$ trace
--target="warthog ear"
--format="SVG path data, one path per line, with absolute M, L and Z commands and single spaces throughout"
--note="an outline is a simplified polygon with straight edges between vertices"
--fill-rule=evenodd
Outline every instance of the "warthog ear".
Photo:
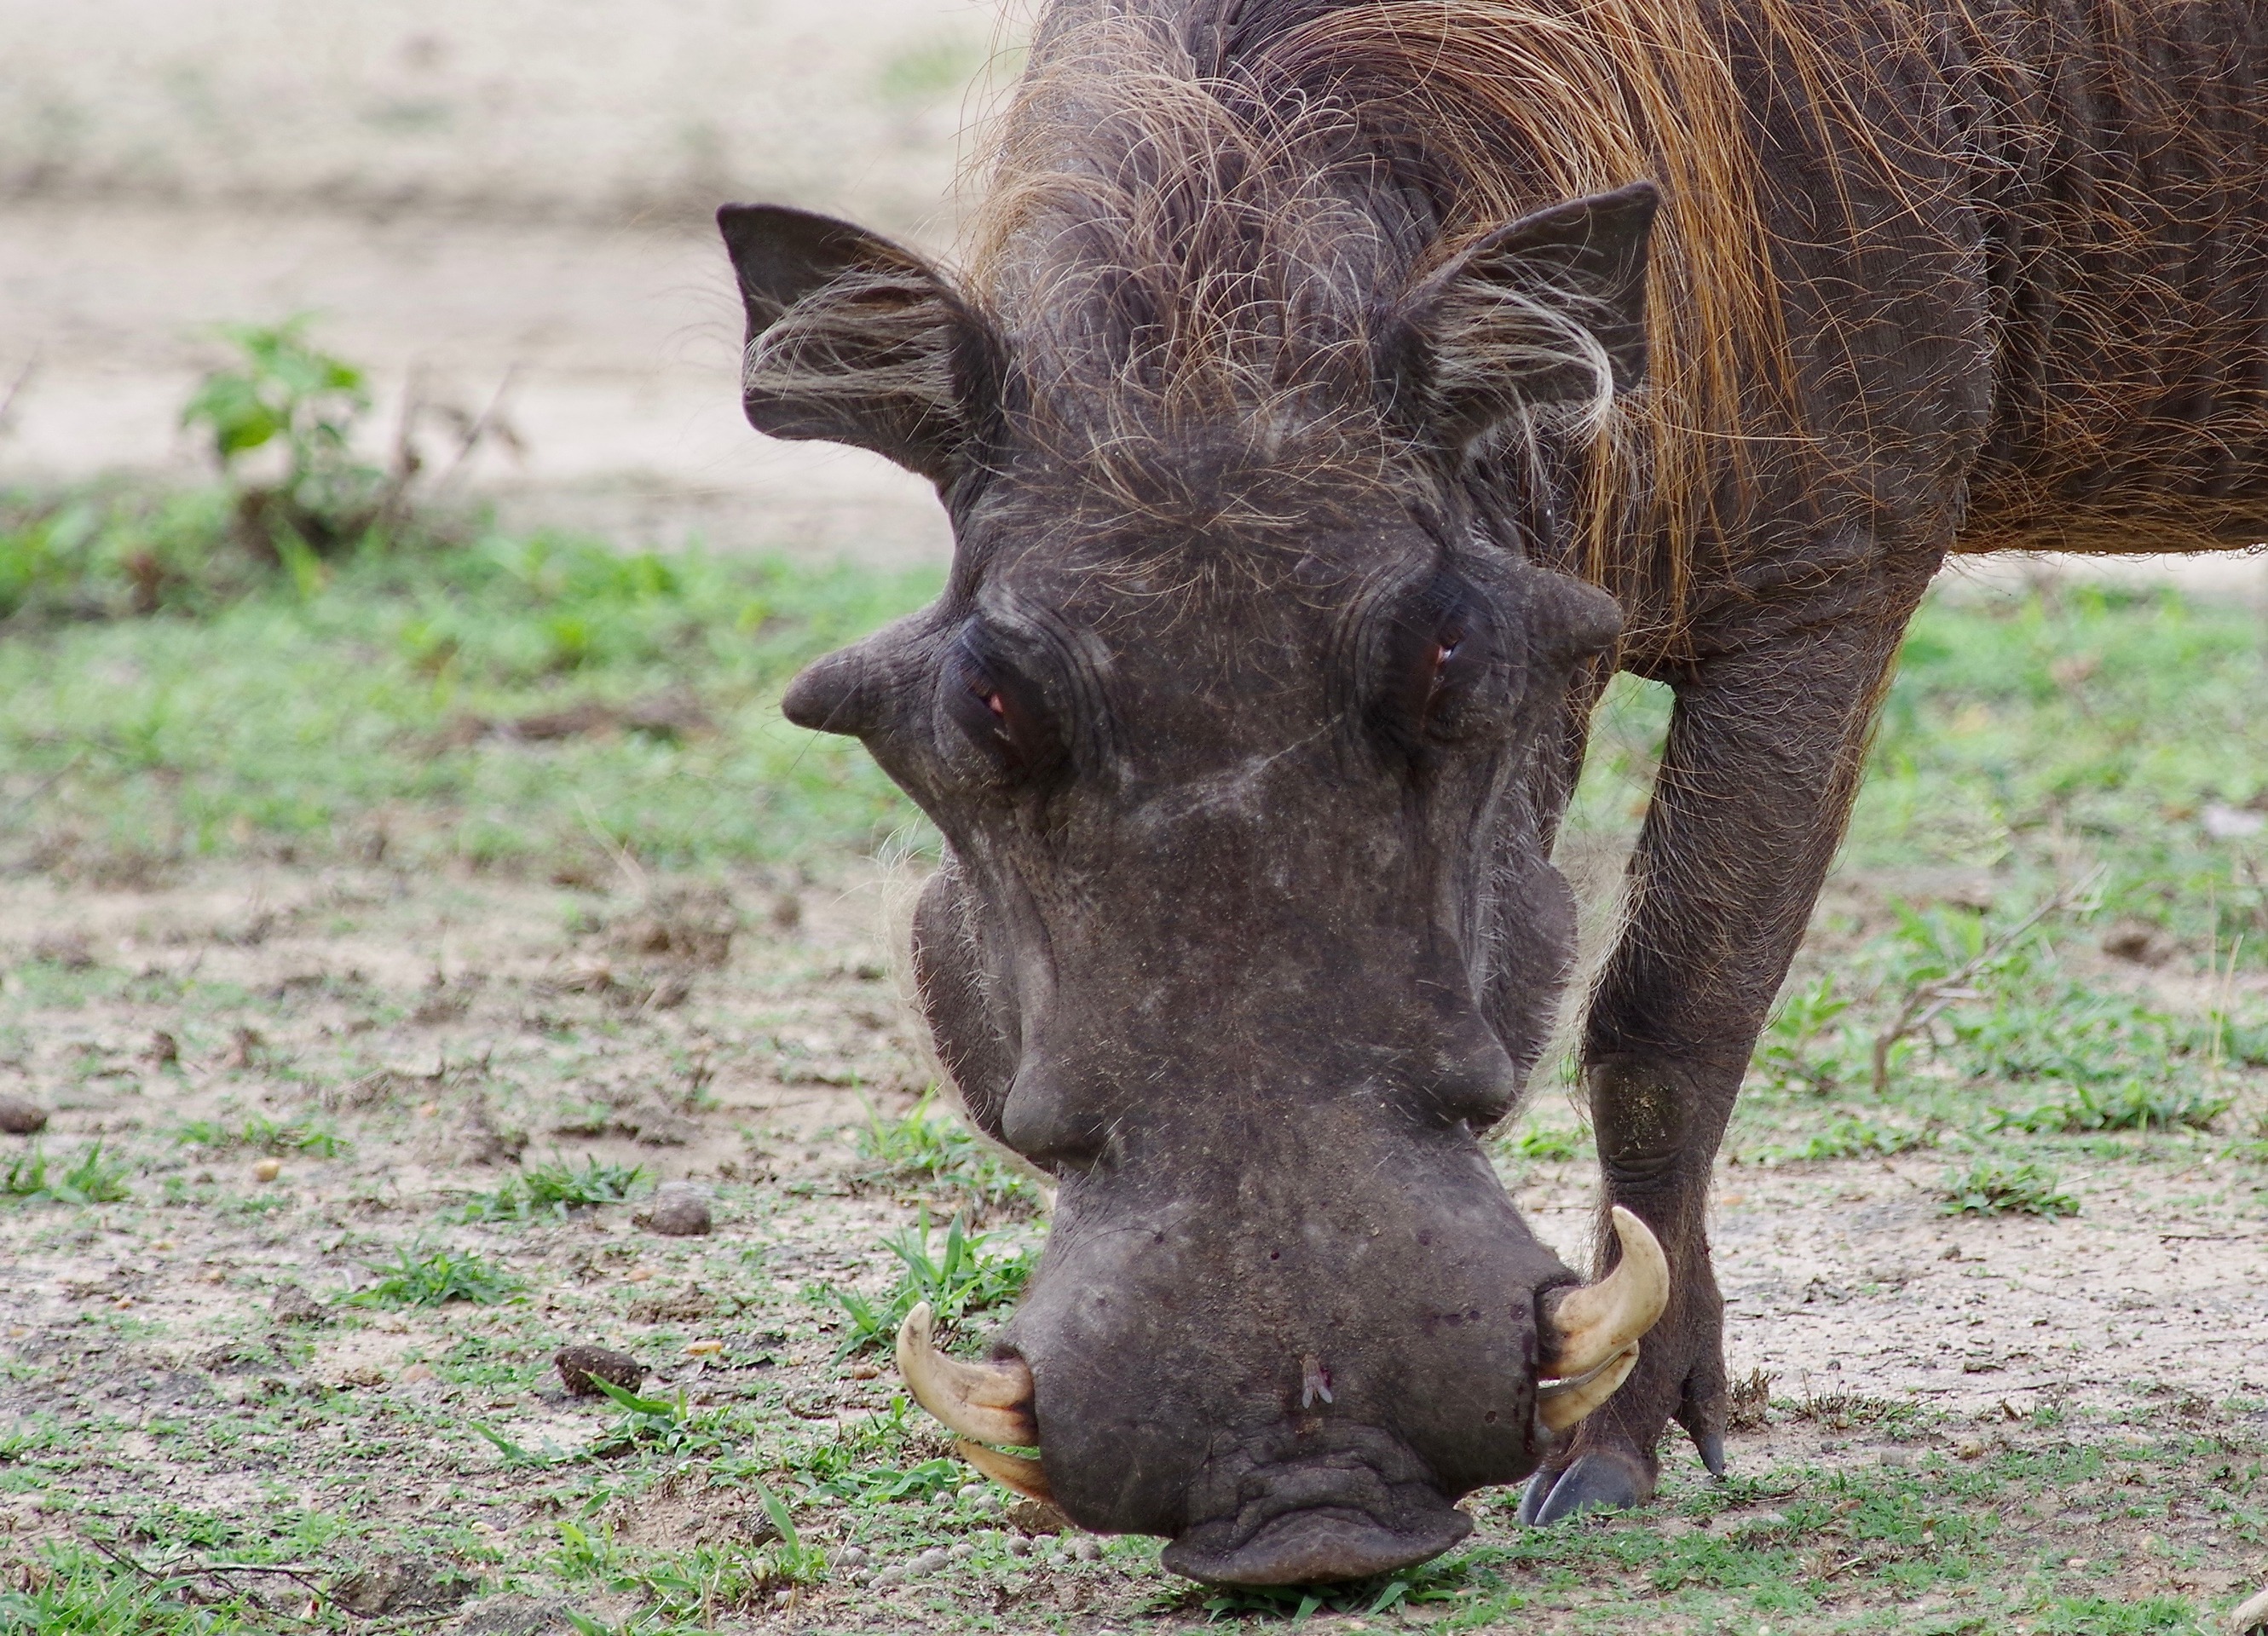
M 1398 396 L 1440 445 L 1459 451 L 1504 420 L 1537 405 L 1598 403 L 1638 382 L 1646 367 L 1644 301 L 1648 239 L 1659 202 L 1656 187 L 1642 180 L 1616 190 L 1552 206 L 1496 231 L 1410 289 L 1403 300 L 1397 334 Z
M 839 442 L 868 448 L 944 486 L 955 475 L 976 439 L 983 406 L 992 400 L 993 352 L 988 331 L 936 270 L 919 256 L 849 223 L 777 205 L 727 205 L 717 216 L 745 301 L 747 341 L 743 370 L 744 408 L 752 425 L 775 437 Z

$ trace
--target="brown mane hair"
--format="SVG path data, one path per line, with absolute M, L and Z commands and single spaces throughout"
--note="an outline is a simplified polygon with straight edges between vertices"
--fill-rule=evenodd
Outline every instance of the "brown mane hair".
M 2214 475 L 2268 457 L 2268 391 L 2199 386 L 2253 337 L 2165 277 L 2166 259 L 2268 254 L 2268 112 L 2240 62 L 2245 45 L 2198 48 L 2189 0 L 1881 1 L 1862 9 L 1756 0 L 1062 0 L 1048 12 L 992 144 L 968 260 L 972 296 L 1002 329 L 1021 375 L 1020 429 L 1124 509 L 1285 521 L 1340 479 L 1394 481 L 1407 465 L 1377 388 L 1376 348 L 1397 294 L 1484 234 L 1532 210 L 1648 176 L 1664 187 L 1647 285 L 1653 360 L 1646 385 L 1550 433 L 1578 463 L 1577 568 L 1656 621 L 1676 623 L 1699 543 L 1733 530 L 1753 469 L 1808 460 L 1822 447 L 1799 405 L 1799 355 L 1834 370 L 1836 304 L 1813 301 L 1815 332 L 1792 345 L 1769 223 L 1782 206 L 1822 244 L 1881 248 L 1958 190 L 1975 187 L 2018 265 L 1994 272 L 1997 289 L 2046 269 L 2058 280 L 2054 325 L 1990 340 L 2027 370 L 2025 400 L 1998 405 L 1958 549 L 2192 550 L 2268 533 L 2258 503 L 2218 498 Z M 1775 124 L 1776 166 L 1799 150 L 1798 175 L 1767 175 L 1757 151 L 1760 125 Z M 2198 467 L 2186 487 L 2152 475 Z

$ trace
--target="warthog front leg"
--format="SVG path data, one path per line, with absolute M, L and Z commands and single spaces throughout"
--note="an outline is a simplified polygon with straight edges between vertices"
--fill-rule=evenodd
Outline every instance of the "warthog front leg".
M 1722 1472 L 1727 1376 L 1722 1354 L 1722 1302 L 1711 1266 L 1704 1214 L 1713 1161 L 1757 1036 L 1788 968 L 1848 816 L 1878 698 L 1926 576 L 1916 572 L 1870 588 L 1857 607 L 1729 649 L 1670 675 L 1676 700 L 1666 750 L 1629 872 L 1626 925 L 1592 995 L 1583 1054 L 1605 1185 L 1602 1207 L 1625 1204 L 1652 1226 L 1670 1259 L 1672 1300 L 1625 1384 L 1531 1480 L 1521 1507 L 1523 1520 L 1546 1523 L 1583 1508 L 1631 1507 L 1652 1498 L 1658 1474 L 1657 1442 L 1671 1417 L 1686 1429 L 1712 1471 Z M 1612 1234 L 1601 1234 L 1602 1271 L 1615 1254 Z

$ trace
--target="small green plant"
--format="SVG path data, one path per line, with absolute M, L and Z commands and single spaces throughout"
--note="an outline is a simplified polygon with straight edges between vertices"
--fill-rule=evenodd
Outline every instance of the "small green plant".
M 1826 973 L 1808 987 L 1786 994 L 1775 1009 L 1755 1053 L 1754 1071 L 1776 1088 L 1823 1096 L 1863 1075 L 1867 1045 L 1855 1030 L 1840 1022 L 1852 1002 L 1836 993 L 1833 975 Z
M 328 1159 L 338 1157 L 350 1149 L 351 1144 L 331 1129 L 294 1122 L 281 1123 L 261 1115 L 253 1115 L 234 1125 L 223 1120 L 203 1119 L 188 1121 L 175 1132 L 175 1139 L 185 1145 L 201 1146 L 217 1150 L 250 1149 L 278 1155 L 294 1152 Z
M 903 1117 L 887 1120 L 870 1108 L 867 1121 L 854 1133 L 855 1148 L 865 1167 L 851 1177 L 854 1185 L 879 1189 L 912 1188 L 965 1198 L 978 1208 L 1009 1214 L 1030 1214 L 1041 1202 L 1038 1187 L 972 1134 L 952 1112 L 938 1105 L 933 1085 Z
M 2059 1190 L 2058 1177 L 2030 1161 L 2013 1164 L 1982 1157 L 1965 1172 L 1948 1172 L 1940 1190 L 1946 1214 L 2026 1214 L 2051 1219 L 2080 1214 L 2080 1204 L 2074 1197 Z
M 1574 1159 L 1581 1151 L 1584 1139 L 1580 1133 L 1533 1126 L 1501 1144 L 1501 1149 L 1523 1159 L 1542 1162 L 1556 1162 Z
M 622 1419 L 590 1445 L 590 1453 L 601 1457 L 642 1446 L 668 1453 L 712 1454 L 724 1442 L 708 1418 L 691 1413 L 683 1388 L 672 1398 L 646 1398 L 593 1376 L 591 1384 L 624 1411 Z
M 539 1218 L 563 1219 L 571 1211 L 625 1202 L 651 1178 L 644 1167 L 603 1161 L 593 1156 L 578 1170 L 559 1162 L 534 1165 L 493 1192 L 475 1195 L 459 1210 L 457 1218 L 468 1221 L 527 1221 Z
M 206 374 L 182 411 L 181 424 L 207 437 L 221 471 L 238 487 L 240 515 L 254 529 L 267 529 L 269 545 L 287 560 L 291 552 L 322 554 L 361 534 L 376 519 L 382 475 L 355 459 L 350 446 L 357 422 L 371 403 L 363 371 L 308 343 L 305 316 L 271 326 L 228 326 L 220 332 L 236 348 L 234 363 Z M 272 445 L 283 449 L 285 470 L 272 484 L 247 483 L 239 476 L 244 458 Z
M 786 1502 L 759 1479 L 751 1478 L 761 1505 L 777 1537 L 770 1549 L 765 1585 L 813 1585 L 824 1578 L 828 1562 L 822 1550 L 803 1541 Z
M 517 1298 L 524 1288 L 523 1280 L 474 1254 L 437 1248 L 420 1255 L 408 1246 L 399 1251 L 393 1263 L 368 1263 L 376 1280 L 344 1298 L 347 1304 L 374 1307 L 439 1306 L 457 1300 L 481 1305 L 498 1304 Z
M 36 1570 L 18 1577 L 0 1569 L 0 1632 L 77 1636 L 205 1636 L 254 1629 L 269 1624 L 269 1616 L 232 1586 L 225 1598 L 215 1599 L 212 1579 L 166 1576 L 143 1570 L 122 1557 L 110 1559 L 72 1541 L 48 1541 L 37 1547 Z
M 1988 1129 L 2074 1133 L 2128 1130 L 2205 1129 L 2231 1105 L 2231 1097 L 2212 1096 L 2193 1086 L 2180 1084 L 2157 1085 L 2132 1081 L 2106 1089 L 2083 1084 L 2073 1087 L 2067 1097 L 2019 1113 L 1999 1109 Z
M 1904 1129 L 1881 1124 L 1860 1117 L 1848 1116 L 1833 1120 L 1825 1129 L 1814 1134 L 1794 1155 L 1808 1161 L 1821 1161 L 1896 1155 L 1932 1146 L 1936 1137 L 1929 1129 Z
M 125 1179 L 129 1169 L 123 1163 L 104 1159 L 100 1141 L 83 1150 L 77 1161 L 63 1169 L 37 1143 L 10 1159 L 0 1173 L 0 1197 L 27 1202 L 48 1202 L 84 1206 L 122 1201 L 131 1194 Z
M 939 1326 L 949 1328 L 971 1316 L 1013 1302 L 1022 1294 L 1038 1256 L 1030 1249 L 1003 1255 L 987 1251 L 990 1234 L 969 1234 L 961 1215 L 954 1216 L 946 1230 L 941 1248 L 933 1255 L 928 1212 L 924 1207 L 917 1223 L 885 1242 L 900 1261 L 902 1273 L 895 1287 L 879 1304 L 857 1293 L 828 1285 L 821 1294 L 843 1310 L 851 1326 L 836 1354 L 838 1361 L 860 1351 L 887 1346 L 915 1304 L 927 1301 Z

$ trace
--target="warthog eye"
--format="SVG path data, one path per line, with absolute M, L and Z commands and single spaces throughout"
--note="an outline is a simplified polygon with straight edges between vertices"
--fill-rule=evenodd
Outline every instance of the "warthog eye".
M 1064 759 L 1062 736 L 1041 689 L 1005 661 L 984 655 L 969 641 L 958 644 L 949 663 L 945 692 L 946 711 L 961 730 L 1004 772 L 1016 775 L 1033 776 L 1054 771 Z
M 1404 749 L 1414 752 L 1428 742 L 1462 737 L 1476 724 L 1472 720 L 1493 660 L 1492 630 L 1476 591 L 1445 575 L 1398 611 L 1382 644 L 1385 674 L 1375 718 L 1381 730 Z

